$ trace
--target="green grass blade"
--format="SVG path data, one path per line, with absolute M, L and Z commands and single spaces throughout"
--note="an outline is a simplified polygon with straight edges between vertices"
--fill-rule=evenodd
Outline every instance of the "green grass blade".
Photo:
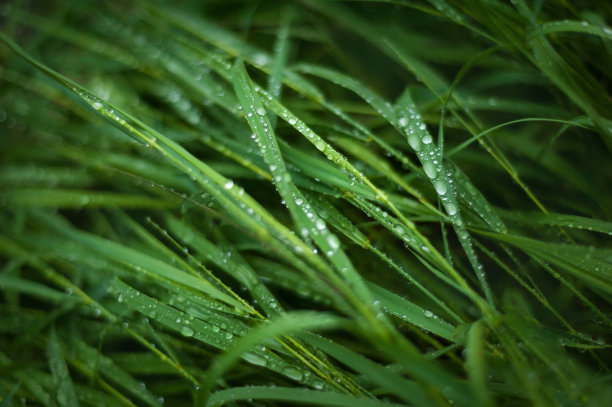
M 313 390 L 281 387 L 255 387 L 230 388 L 212 394 L 206 405 L 209 406 L 218 406 L 236 400 L 271 400 L 284 401 L 293 404 L 300 404 L 305 403 L 313 405 L 318 405 L 340 407 L 374 407 L 399 406 L 399 404 L 383 402 L 381 401 L 361 398 L 350 395 L 328 392 L 322 392 Z

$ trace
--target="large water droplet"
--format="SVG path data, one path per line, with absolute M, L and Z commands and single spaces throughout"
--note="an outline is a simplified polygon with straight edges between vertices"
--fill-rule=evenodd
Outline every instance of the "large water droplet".
M 445 183 L 443 181 L 439 180 L 440 181 L 435 182 L 434 186 L 436 191 L 439 195 L 445 195 L 447 192 L 447 187 Z
M 419 138 L 415 135 L 414 134 L 408 136 L 408 142 L 412 149 L 416 151 L 419 151 L 421 147 L 421 144 Z
M 315 223 L 315 227 L 319 230 L 324 230 L 326 226 L 323 220 L 319 219 L 317 219 Z
M 322 140 L 317 140 L 314 145 L 318 150 L 323 151 L 326 149 L 326 143 Z
M 334 235 L 332 234 L 331 233 L 327 239 L 327 241 L 333 251 L 339 248 L 340 246 L 340 242 L 338 238 Z
M 435 167 L 432 163 L 427 161 L 428 162 L 423 163 L 423 168 L 427 176 L 432 179 L 436 177 L 437 173 L 437 171 Z
M 284 369 L 283 368 L 283 373 L 290 378 L 296 380 L 300 380 L 302 379 L 302 375 L 301 371 L 296 368 L 292 367 L 288 367 Z
M 255 353 L 249 352 L 243 355 L 244 359 L 251 363 L 257 365 L 264 366 L 268 363 L 267 362 L 265 358 Z
M 195 331 L 191 328 L 188 326 L 183 326 L 180 331 L 180 333 L 184 336 L 188 337 L 192 337 L 194 335 Z

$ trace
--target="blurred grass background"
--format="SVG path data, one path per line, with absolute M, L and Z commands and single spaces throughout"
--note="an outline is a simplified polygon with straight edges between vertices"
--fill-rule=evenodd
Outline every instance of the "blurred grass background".
M 0 406 L 171 406 L 262 405 L 382 406 L 391 405 L 454 406 L 605 406 L 611 404 L 612 250 L 612 101 L 610 94 L 612 55 L 612 6 L 606 2 L 454 0 L 406 1 L 50 1 L 10 0 L 0 8 Z

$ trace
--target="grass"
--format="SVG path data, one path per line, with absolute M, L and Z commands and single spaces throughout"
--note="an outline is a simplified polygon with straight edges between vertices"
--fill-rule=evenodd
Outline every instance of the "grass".
M 603 406 L 612 404 L 612 158 L 612 27 L 612 7 L 605 2 L 443 0 L 419 1 L 170 2 L 12 1 L 0 9 L 0 406 L 216 406 L 220 405 L 421 406 Z

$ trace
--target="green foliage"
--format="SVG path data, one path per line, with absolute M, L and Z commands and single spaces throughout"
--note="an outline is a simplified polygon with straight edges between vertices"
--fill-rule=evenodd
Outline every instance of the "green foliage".
M 0 8 L 0 406 L 121 406 L 316 405 L 327 406 L 597 406 L 612 405 L 612 97 L 612 7 L 605 2 L 464 0 L 396 1 L 105 1 L 11 1 Z

